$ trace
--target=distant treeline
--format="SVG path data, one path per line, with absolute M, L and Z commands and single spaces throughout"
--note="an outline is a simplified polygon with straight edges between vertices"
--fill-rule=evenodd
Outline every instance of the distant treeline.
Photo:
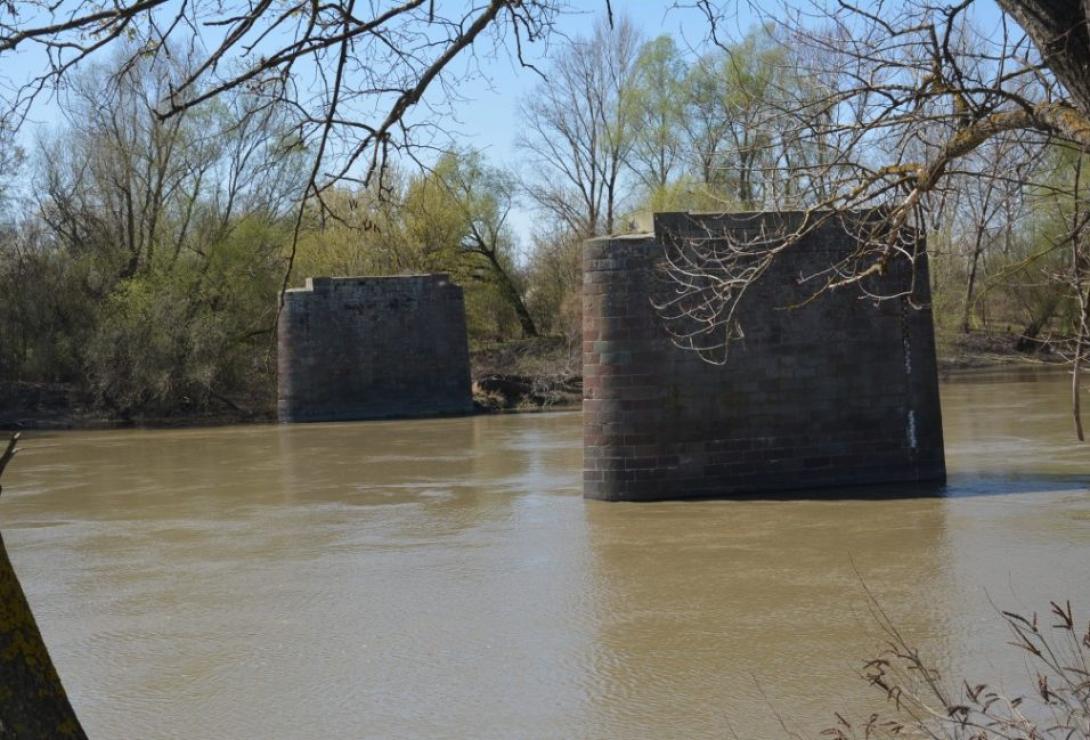
M 294 111 L 241 87 L 165 120 L 156 115 L 157 105 L 189 70 L 186 55 L 159 55 L 134 63 L 89 67 L 72 76 L 59 105 L 65 120 L 24 151 L 0 128 L 0 380 L 73 383 L 92 403 L 121 416 L 269 406 L 275 373 L 273 336 L 279 290 L 308 276 L 447 271 L 465 288 L 471 341 L 479 345 L 551 333 L 579 337 L 580 245 L 587 236 L 632 230 L 654 209 L 747 209 L 810 205 L 822 190 L 812 176 L 828 152 L 817 136 L 786 135 L 779 116 L 830 94 L 768 29 L 760 28 L 733 46 L 697 55 L 683 53 L 668 36 L 647 40 L 622 18 L 566 45 L 520 108 L 519 162 L 504 167 L 469 149 L 447 151 L 426 167 L 392 167 L 367 186 L 344 184 L 298 204 L 314 153 L 300 140 Z M 1013 154 L 1015 145 L 998 138 L 964 159 L 964 186 L 948 189 L 956 204 L 929 234 L 937 320 L 948 329 L 1000 328 L 1026 334 L 1028 342 L 1070 332 L 1077 306 L 1061 281 L 1050 278 L 1072 258 L 1064 248 L 1075 202 L 1085 189 L 1081 157 L 1056 145 L 1034 159 Z M 537 214 L 530 243 L 521 245 L 509 221 L 519 203 Z M 1003 176 L 980 178 L 987 167 Z

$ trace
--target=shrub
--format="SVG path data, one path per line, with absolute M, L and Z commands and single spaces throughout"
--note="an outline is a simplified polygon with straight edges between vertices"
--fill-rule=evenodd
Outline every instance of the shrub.
M 863 674 L 870 685 L 884 694 L 894 711 L 887 716 L 873 715 L 864 722 L 854 724 L 837 714 L 837 724 L 821 734 L 841 740 L 859 738 L 920 737 L 956 740 L 984 740 L 1008 738 L 1084 740 L 1090 737 L 1090 622 L 1085 629 L 1080 627 L 1070 604 L 1050 603 L 1049 623 L 1045 624 L 1034 614 L 1028 617 L 1011 612 L 1000 612 L 1013 638 L 1010 644 L 1027 654 L 1035 685 L 1022 697 L 1007 697 L 985 683 L 963 682 L 960 687 L 952 685 L 912 647 L 872 598 L 872 611 L 888 640 L 885 650 L 864 665 Z

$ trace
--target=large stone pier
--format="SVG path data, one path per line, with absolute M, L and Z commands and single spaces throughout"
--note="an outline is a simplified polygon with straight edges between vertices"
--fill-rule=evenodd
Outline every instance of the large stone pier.
M 797 281 L 847 254 L 854 244 L 843 227 L 831 224 L 814 231 L 780 257 L 747 294 L 737 316 L 746 335 L 734 344 L 725 365 L 712 364 L 674 345 L 651 301 L 665 282 L 659 270 L 665 238 L 687 233 L 726 234 L 732 229 L 778 228 L 799 214 L 714 215 L 660 214 L 655 218 L 655 235 L 594 239 L 585 244 L 583 328 L 584 420 L 584 494 L 591 499 L 641 500 L 719 497 L 796 489 L 825 489 L 829 496 L 850 485 L 944 480 L 945 469 L 927 266 L 923 256 L 916 261 L 915 279 L 907 260 L 893 262 L 882 284 L 887 291 L 907 290 L 911 295 L 884 301 L 862 300 L 857 289 L 836 290 L 805 306 L 784 310 L 806 298 L 814 288 Z
M 473 410 L 463 296 L 461 288 L 451 283 L 445 274 L 385 277 L 308 278 L 305 288 L 287 290 L 279 325 L 278 348 L 278 417 L 284 422 L 346 420 L 464 414 Z

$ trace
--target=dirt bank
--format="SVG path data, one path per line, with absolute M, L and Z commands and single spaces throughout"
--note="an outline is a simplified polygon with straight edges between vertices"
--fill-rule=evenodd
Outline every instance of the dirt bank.
M 1043 345 L 1039 351 L 1028 353 L 1017 349 L 1018 335 L 1013 333 L 980 331 L 968 333 L 937 331 L 936 339 L 939 373 L 957 370 L 993 367 L 1018 364 L 1062 364 L 1065 360 Z
M 480 347 L 471 352 L 474 403 L 481 411 L 544 410 L 578 406 L 582 400 L 581 348 L 562 337 L 545 337 Z
M 480 413 L 550 410 L 577 408 L 582 399 L 581 347 L 564 337 L 546 337 L 477 347 L 470 352 L 475 406 Z M 96 407 L 73 386 L 68 384 L 0 381 L 0 429 L 45 429 L 112 428 L 129 426 L 166 427 L 268 422 L 275 421 L 275 410 L 270 400 L 247 402 L 246 409 L 198 412 L 181 408 L 169 416 L 121 416 Z M 940 373 L 962 370 L 1012 365 L 1062 364 L 1062 358 L 1046 351 L 1029 354 L 1016 350 L 1017 334 L 976 332 L 969 334 L 938 332 L 937 339 Z
M 95 429 L 99 428 L 213 426 L 243 423 L 266 422 L 275 420 L 275 409 L 269 404 L 251 404 L 252 410 L 239 408 L 216 411 L 181 409 L 164 416 L 119 414 L 95 405 L 72 384 L 56 383 L 37 383 L 0 380 L 0 430 L 41 429 Z

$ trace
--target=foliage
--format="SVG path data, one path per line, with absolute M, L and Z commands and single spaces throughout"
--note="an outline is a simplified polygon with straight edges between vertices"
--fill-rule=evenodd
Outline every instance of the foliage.
M 687 65 L 671 36 L 662 35 L 644 43 L 636 57 L 631 104 L 634 121 L 633 144 L 627 161 L 644 188 L 650 191 L 666 187 L 672 180 L 676 170 L 682 166 L 684 149 L 682 126 L 686 116 L 685 105 L 687 93 L 686 75 Z
M 222 98 L 206 108 L 161 122 L 153 106 L 186 68 L 187 59 L 180 54 L 168 62 L 142 63 L 122 68 L 90 67 L 74 78 L 64 109 L 70 124 L 42 142 L 33 164 L 39 183 L 37 202 L 28 204 L 27 215 L 0 234 L 0 286 L 10 298 L 0 310 L 0 370 L 6 378 L 74 382 L 99 403 L 122 415 L 162 414 L 267 403 L 272 376 L 268 360 L 274 320 L 276 287 L 282 274 L 286 208 L 290 203 L 287 186 L 303 154 L 290 138 L 290 122 L 283 111 L 267 110 L 245 94 Z
M 227 394 L 259 395 L 239 401 L 268 401 L 268 381 L 254 388 L 253 377 L 270 378 L 267 356 L 275 315 L 275 301 L 280 265 L 274 238 L 281 237 L 266 224 L 247 222 L 238 225 L 229 239 L 217 244 L 204 263 L 190 260 L 167 269 L 154 269 L 123 280 L 111 292 L 98 313 L 86 353 L 87 383 L 96 401 L 125 417 L 137 412 L 161 415 L 226 406 L 237 411 L 240 406 Z
M 984 38 L 960 12 L 923 18 L 907 9 L 890 20 L 909 28 L 912 43 L 892 43 L 866 14 L 846 7 L 829 15 L 829 27 L 771 18 L 737 39 L 721 38 L 710 23 L 710 43 L 688 51 L 666 35 L 645 40 L 627 17 L 603 18 L 587 34 L 566 39 L 542 70 L 545 78 L 521 103 L 519 170 L 498 168 L 478 152 L 454 148 L 423 160 L 427 169 L 399 167 L 373 133 L 360 134 L 383 167 L 381 177 L 327 181 L 312 165 L 353 137 L 326 147 L 321 132 L 345 131 L 345 121 L 322 121 L 274 81 L 242 79 L 230 70 L 201 67 L 215 52 L 159 39 L 142 47 L 140 34 L 112 45 L 112 60 L 95 50 L 65 73 L 61 107 L 67 124 L 43 139 L 22 168 L 34 184 L 34 201 L 0 219 L 0 290 L 13 299 L 0 308 L 0 373 L 11 378 L 75 382 L 101 403 L 130 414 L 263 403 L 272 390 L 272 330 L 277 288 L 312 275 L 448 272 L 465 290 L 470 338 L 476 345 L 545 333 L 577 337 L 580 322 L 581 244 L 585 236 L 636 230 L 656 211 L 844 206 L 835 189 L 864 179 L 868 189 L 854 203 L 911 188 L 915 170 L 886 172 L 878 166 L 890 156 L 923 161 L 970 117 L 950 114 L 952 77 L 933 77 L 952 63 L 970 79 L 990 84 L 994 61 L 973 50 Z M 1032 349 L 1047 343 L 1080 357 L 1086 274 L 1070 253 L 1072 214 L 1086 194 L 1071 184 L 1076 160 L 1071 143 L 1017 134 L 986 137 L 955 157 L 925 198 L 944 201 L 943 217 L 927 221 L 936 320 L 950 330 L 1012 330 Z M 488 10 L 479 17 L 526 13 L 544 31 L 555 8 L 545 2 Z M 537 213 L 530 244 L 518 244 L 509 217 L 524 202 Z M 23 161 L 10 125 L 0 125 L 0 169 L 5 173 Z M 949 57 L 936 58 L 919 34 L 929 27 L 949 32 Z M 44 45 L 59 40 L 37 21 L 52 12 L 43 4 L 21 21 Z M 1033 104 L 1028 78 L 1017 70 L 999 81 Z M 436 21 L 410 9 L 382 32 Z M 147 20 L 124 3 L 104 28 Z M 361 90 L 360 94 L 415 104 L 412 84 L 401 93 Z M 404 60 L 409 85 L 437 61 Z M 991 116 L 986 92 L 969 91 L 978 118 Z M 475 38 L 478 31 L 460 27 L 444 48 Z M 10 175 L 0 182 L 0 197 L 19 195 Z M 850 31 L 867 31 L 858 48 L 846 43 Z M 713 22 L 713 6 L 698 4 Z M 711 303 L 730 304 L 726 292 Z
M 519 335 L 532 336 L 538 332 L 523 300 L 526 287 L 516 260 L 516 242 L 507 221 L 517 196 L 517 185 L 509 174 L 488 164 L 481 154 L 470 150 L 445 153 L 431 170 L 407 177 L 398 172 L 391 173 L 381 193 L 376 186 L 356 190 L 334 189 L 325 196 L 325 208 L 336 217 L 322 219 L 324 212 L 314 211 L 308 232 L 301 239 L 293 270 L 293 281 L 298 285 L 305 276 L 336 274 L 398 274 L 446 272 L 465 289 L 469 335 L 473 341 L 495 341 Z
M 643 42 L 628 19 L 620 15 L 611 26 L 600 20 L 590 36 L 574 38 L 556 59 L 546 77 L 521 104 L 522 131 L 517 142 L 525 157 L 524 185 L 528 198 L 545 220 L 531 257 L 529 302 L 539 324 L 547 331 L 577 332 L 580 288 L 579 245 L 583 237 L 634 231 L 653 211 L 755 209 L 802 192 L 805 175 L 783 174 L 783 161 L 819 163 L 822 156 L 821 142 L 782 135 L 778 118 L 784 109 L 819 97 L 826 90 L 803 73 L 769 25 L 758 27 L 738 42 L 715 47 L 693 58 L 684 55 L 668 35 Z
M 125 418 L 214 411 L 253 412 L 270 408 L 274 381 L 273 343 L 278 293 L 291 263 L 290 282 L 312 275 L 447 272 L 464 287 L 471 339 L 484 343 L 537 334 L 533 316 L 524 302 L 526 287 L 508 217 L 519 195 L 516 181 L 473 151 L 453 151 L 441 157 L 430 171 L 407 175 L 392 169 L 381 185 L 327 190 L 321 202 L 307 202 L 297 240 L 292 232 L 293 183 L 299 179 L 306 154 L 294 136 L 292 117 L 245 92 L 223 96 L 164 120 L 155 115 L 156 104 L 188 71 L 191 61 L 181 54 L 120 67 L 90 66 L 74 77 L 63 107 L 69 124 L 43 140 L 32 162 L 39 188 L 23 220 L 0 228 L 0 289 L 11 299 L 0 305 L 0 374 L 7 379 L 72 382 L 95 404 Z
M 561 230 L 556 233 L 541 235 L 537 239 L 528 271 L 528 281 L 531 287 L 528 296 L 528 305 L 544 334 L 560 334 L 575 342 L 581 334 L 581 292 L 579 288 L 582 283 L 582 239 L 566 230 Z

